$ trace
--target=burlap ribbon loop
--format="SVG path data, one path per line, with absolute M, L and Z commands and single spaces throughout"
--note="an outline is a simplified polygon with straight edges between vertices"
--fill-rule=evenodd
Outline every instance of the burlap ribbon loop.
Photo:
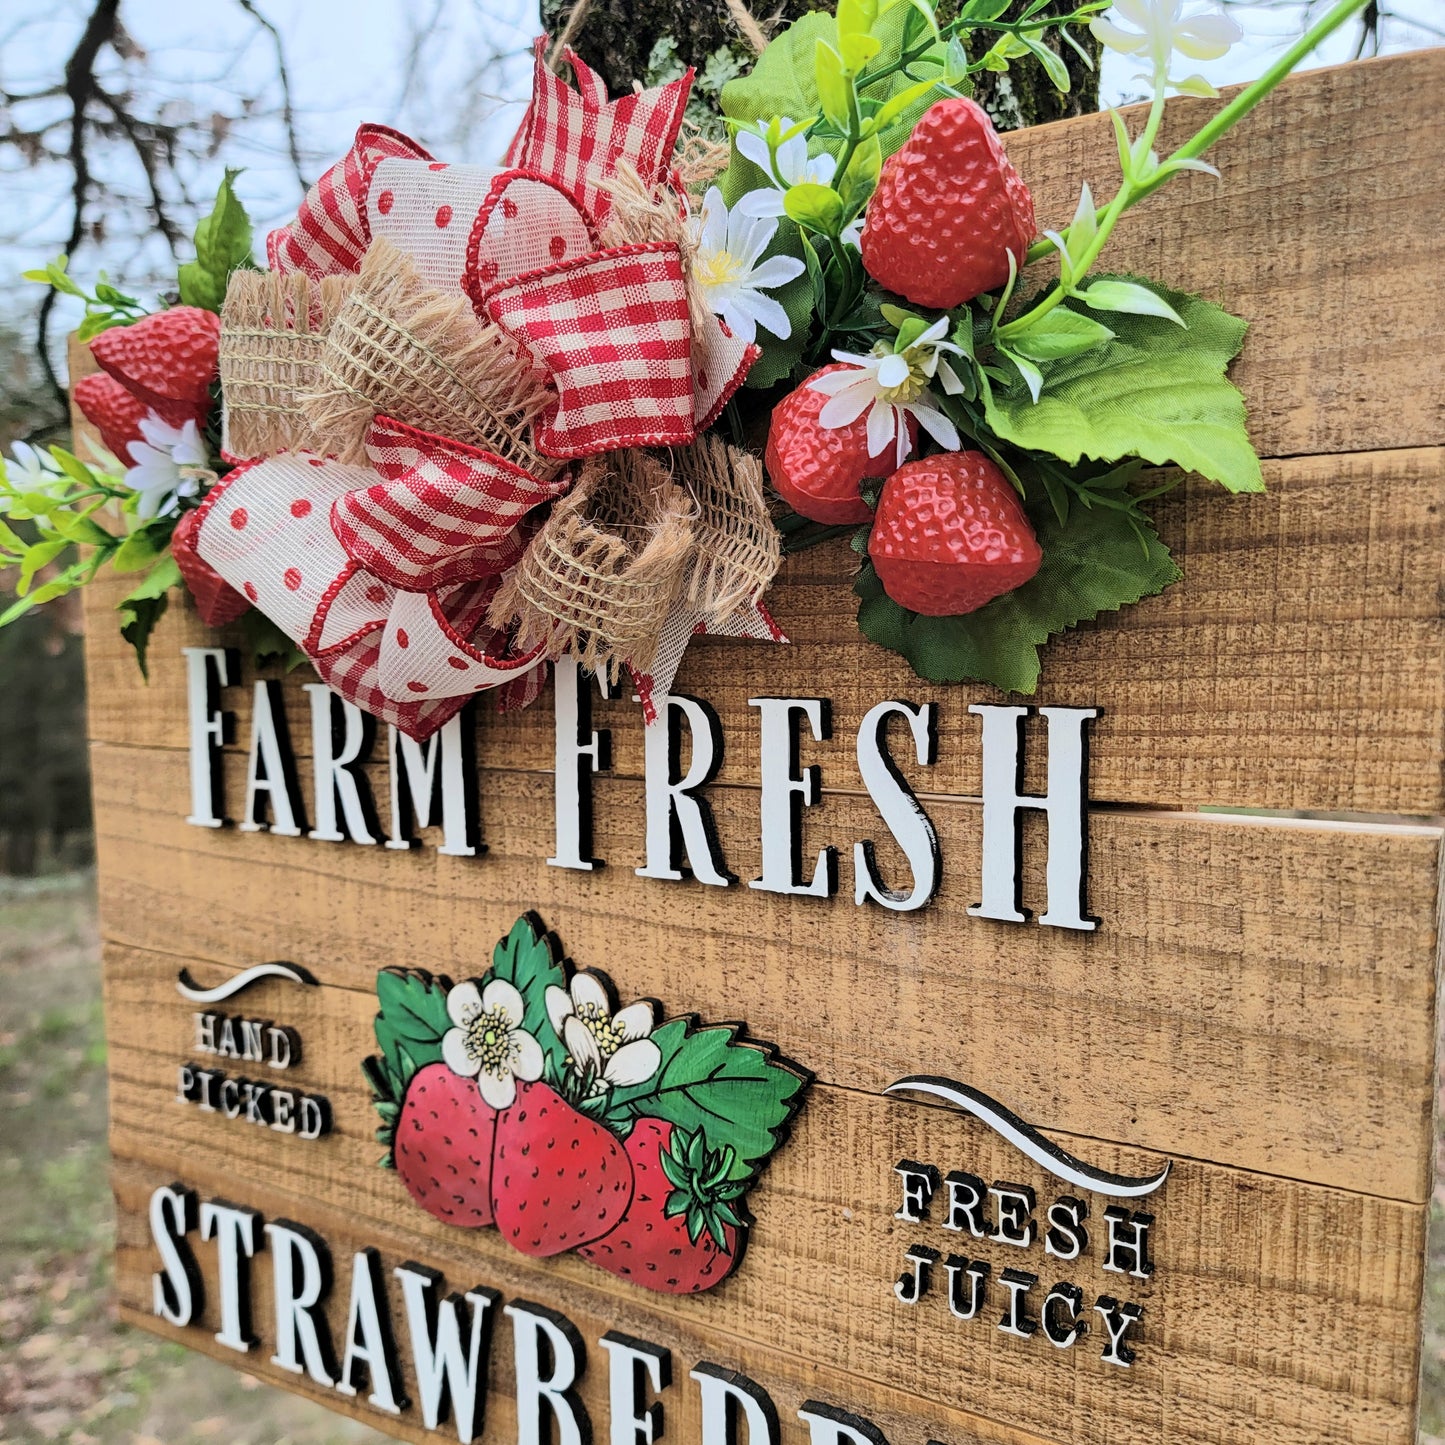
M 515 569 L 506 576 L 488 615 L 494 626 L 517 617 L 517 644 L 523 649 L 545 640 L 549 656 L 576 655 L 585 667 L 613 675 L 623 661 L 654 646 L 672 602 L 682 589 L 692 552 L 694 507 L 686 492 L 672 481 L 663 465 L 645 452 L 628 451 L 586 461 L 572 491 L 557 503 Z

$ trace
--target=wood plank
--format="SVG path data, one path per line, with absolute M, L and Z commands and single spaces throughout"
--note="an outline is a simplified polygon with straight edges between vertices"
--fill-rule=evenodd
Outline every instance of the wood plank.
M 1209 153 L 1223 179 L 1200 174 L 1179 178 L 1125 216 L 1105 253 L 1104 265 L 1116 271 L 1136 271 L 1181 290 L 1197 292 L 1250 321 L 1249 335 L 1232 375 L 1249 402 L 1251 439 L 1262 456 L 1287 456 L 1445 443 L 1445 398 L 1437 384 L 1439 335 L 1445 330 L 1445 297 L 1426 250 L 1415 239 L 1445 224 L 1439 177 L 1445 173 L 1445 139 L 1433 101 L 1445 83 L 1445 49 L 1436 49 L 1309 72 L 1289 79 Z M 1007 135 L 1003 143 L 1035 197 L 1039 229 L 1064 226 L 1071 219 L 1085 178 L 1101 202 L 1117 190 L 1117 151 L 1108 115 L 1097 114 Z M 1175 98 L 1168 107 L 1158 149 L 1162 156 L 1204 124 L 1223 102 Z M 1131 130 L 1138 132 L 1144 107 L 1133 108 Z
M 1428 1197 L 1434 1046 L 1437 830 L 1288 824 L 1225 817 L 1099 813 L 1091 820 L 1091 907 L 1104 921 L 1094 935 L 968 918 L 979 873 L 979 809 L 958 801 L 929 802 L 945 860 L 939 898 L 908 920 L 851 902 L 851 842 L 883 833 L 867 799 L 834 794 L 808 823 L 805 848 L 840 844 L 843 895 L 828 902 L 641 878 L 639 785 L 606 781 L 597 788 L 597 847 L 610 866 L 588 875 L 546 866 L 553 838 L 550 779 L 526 774 L 483 774 L 484 858 L 464 859 L 187 827 L 185 756 L 173 751 L 93 747 L 104 929 L 110 940 L 190 959 L 240 964 L 289 957 L 326 979 L 371 992 L 378 968 L 400 964 L 458 976 L 483 969 L 493 941 L 525 910 L 537 908 L 581 966 L 603 966 L 627 997 L 652 997 L 720 1019 L 745 1011 L 753 1030 L 826 1080 L 876 1090 L 911 1072 L 964 1073 L 1029 1119 L 1138 1146 L 1422 1202 Z M 748 789 L 710 790 L 727 862 L 743 881 L 758 875 L 757 798 Z M 1025 902 L 1040 900 L 1043 851 L 1037 833 L 1027 837 Z M 884 877 L 902 867 L 890 845 L 878 844 Z M 229 787 L 238 787 L 241 758 L 228 759 Z
M 759 1360 L 764 1387 L 779 1344 L 824 1371 L 880 1387 L 904 1381 L 919 1398 L 907 1436 L 922 1441 L 935 1405 L 1082 1445 L 1127 1441 L 1403 1442 L 1411 1439 L 1426 1208 L 1181 1160 L 1149 1204 L 1154 1275 L 1147 1282 L 1102 1271 L 1102 1198 L 1091 1198 L 1091 1244 L 1083 1259 L 1066 1264 L 1031 1249 L 965 1239 L 933 1223 L 900 1224 L 896 1162 L 909 1158 L 1030 1186 L 1047 1202 L 1068 1190 L 977 1122 L 946 1110 L 815 1084 L 793 1132 L 748 1198 L 757 1220 L 747 1256 L 734 1277 L 707 1294 L 664 1300 L 602 1274 L 574 1255 L 537 1263 L 516 1254 L 491 1230 L 460 1232 L 411 1207 L 396 1176 L 377 1167 L 361 1088 L 333 1096 L 341 1132 L 313 1146 L 174 1103 L 174 1060 L 148 1049 L 160 1011 L 152 999 L 143 1016 L 120 1009 L 113 1108 L 115 1153 L 153 1166 L 154 1184 L 178 1177 L 203 1191 L 304 1221 L 324 1234 L 341 1260 L 358 1244 L 376 1244 L 389 1266 L 413 1258 L 442 1267 L 454 1289 L 479 1281 L 562 1310 L 593 1339 L 607 1325 L 670 1345 L 678 1328 L 692 1330 L 707 1358 L 737 1369 Z M 1067 1351 L 999 1332 L 1004 1267 L 1037 1272 L 1044 1292 L 1058 1279 L 1079 1283 L 1089 1310 L 1098 1295 L 1142 1304 L 1135 1364 L 1127 1371 L 1104 1363 L 1098 1326 Z M 988 1259 L 994 1272 L 985 1316 L 966 1324 L 954 1320 L 936 1290 L 910 1308 L 891 1295 L 907 1247 L 916 1244 Z M 131 1225 L 121 1256 L 122 1298 L 144 1309 L 153 1259 Z M 1159 1158 L 1066 1136 L 1060 1141 L 1102 1167 L 1138 1174 L 1157 1170 Z M 326 990 L 353 1003 L 347 1034 L 366 1028 L 365 1000 L 344 990 Z M 337 1060 L 345 1048 L 331 1033 L 313 1053 Z M 868 1413 L 864 1400 L 846 1394 L 829 1402 Z M 144 1220 L 134 1195 L 122 1199 L 125 1214 Z
M 1427 814 L 1445 811 L 1445 636 L 1438 601 L 1445 574 L 1445 449 L 1286 461 L 1268 466 L 1269 496 L 1240 500 L 1192 484 L 1160 506 L 1162 529 L 1187 573 L 1169 592 L 1051 643 L 1038 703 L 1102 707 L 1091 750 L 1091 789 L 1098 801 L 1187 806 L 1218 805 Z M 792 559 L 768 599 L 793 646 L 700 639 L 689 651 L 675 690 L 706 697 L 720 713 L 726 737 L 725 782 L 757 778 L 757 715 L 746 700 L 761 693 L 829 697 L 834 705 L 834 741 L 809 747 L 830 786 L 858 786 L 852 752 L 858 726 L 869 707 L 890 696 L 939 703 L 939 759 L 928 785 L 933 792 L 978 792 L 978 721 L 966 708 L 1001 696 L 987 687 L 925 685 L 901 659 L 859 635 L 848 578 L 854 556 L 839 542 Z M 151 642 L 152 678 L 147 687 L 115 625 L 113 605 L 131 584 L 121 578 L 91 588 L 87 627 L 91 735 L 98 740 L 184 748 L 187 734 L 182 646 L 244 644 L 238 628 L 217 635 L 201 625 L 189 605 L 172 607 Z M 547 771 L 553 764 L 553 724 L 549 693 L 533 709 L 501 717 L 482 699 L 478 754 L 491 766 Z M 641 775 L 641 713 L 629 700 L 598 707 L 597 720 L 613 730 L 614 768 L 621 777 Z M 309 753 L 310 727 L 301 669 L 285 684 L 291 735 L 299 754 Z M 246 740 L 251 690 L 245 685 L 226 695 Z

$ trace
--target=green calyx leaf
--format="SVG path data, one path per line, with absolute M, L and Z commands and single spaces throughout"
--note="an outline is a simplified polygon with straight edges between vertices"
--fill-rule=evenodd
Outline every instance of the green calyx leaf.
M 800 1102 L 808 1077 L 777 1060 L 770 1047 L 740 1040 L 736 1025 L 696 1026 L 690 1018 L 666 1021 L 650 1035 L 662 1054 L 656 1073 L 642 1084 L 613 1088 L 608 1106 L 609 1119 L 619 1124 L 642 1116 L 667 1120 L 688 1134 L 700 1133 L 727 1158 L 726 1176 L 729 1183 L 750 1180 L 779 1143 Z
M 1061 305 L 1041 317 L 1026 329 L 1011 337 L 1009 350 L 1035 361 L 1049 361 L 1080 354 L 1113 339 L 1116 333 L 1101 323 Z
M 844 224 L 844 206 L 842 198 L 832 188 L 813 182 L 806 182 L 790 187 L 783 197 L 787 216 L 806 229 L 828 236 L 836 236 Z
M 1182 575 L 1150 525 L 1135 514 L 1099 506 L 1073 509 L 1065 526 L 1053 507 L 1047 504 L 1028 508 L 1044 554 L 1040 570 L 1028 583 L 970 614 L 933 619 L 909 612 L 887 597 L 871 565 L 866 563 L 855 584 L 859 627 L 868 638 L 903 655 L 922 678 L 938 682 L 981 681 L 1007 691 L 1032 694 L 1040 672 L 1039 649 L 1049 637 L 1082 621 L 1158 593 Z
M 376 1040 L 394 1088 L 388 1096 L 399 1101 L 413 1074 L 420 1068 L 442 1060 L 441 1040 L 452 1024 L 447 1010 L 448 981 L 417 971 L 387 968 L 377 975 L 377 992 L 380 1009 L 374 1024 Z
M 1074 294 L 1092 309 L 1166 318 L 1182 328 L 1188 326 L 1179 313 L 1158 291 L 1148 286 L 1107 277 L 1098 277 Z
M 251 221 L 244 207 L 234 193 L 233 182 L 239 171 L 226 169 L 211 212 L 199 221 L 195 234 L 196 259 L 180 266 L 178 274 L 181 303 L 219 313 L 231 273 L 239 269 L 254 269 L 252 254 L 253 234 Z
M 550 987 L 566 988 L 567 980 L 558 943 L 536 914 L 529 913 L 519 917 L 507 934 L 494 947 L 492 965 L 485 978 L 503 980 L 515 986 L 523 999 L 524 1015 L 521 1027 L 539 1041 L 545 1059 L 562 1073 L 567 1051 L 552 1025 L 546 1004 L 546 990 Z
M 706 1230 L 724 1255 L 731 1253 L 727 1237 L 727 1227 L 740 1228 L 744 1222 L 735 1205 L 746 1192 L 750 1181 L 735 1176 L 733 1150 L 728 1146 L 718 1149 L 709 1148 L 703 1131 L 690 1132 L 676 1127 L 666 1149 L 659 1153 L 659 1162 L 665 1176 L 673 1186 L 664 1207 L 665 1217 L 686 1217 L 690 1240 L 695 1243 Z
M 1036 363 L 1043 382 L 1037 402 L 1023 377 L 991 386 L 985 398 L 985 419 L 997 436 L 1020 447 L 1055 457 L 1071 467 L 1086 457 L 1111 463 L 1138 456 L 1156 465 L 1173 464 L 1202 475 L 1237 493 L 1263 491 L 1262 474 L 1247 433 L 1243 397 L 1225 377 L 1228 366 L 1242 344 L 1247 324 L 1206 300 L 1131 278 L 1096 279 L 1080 297 L 1067 300 L 1059 307 L 1082 315 L 1086 297 L 1105 280 L 1154 293 L 1184 325 L 1162 316 L 1116 311 L 1109 316 L 1114 338 L 1075 354 Z

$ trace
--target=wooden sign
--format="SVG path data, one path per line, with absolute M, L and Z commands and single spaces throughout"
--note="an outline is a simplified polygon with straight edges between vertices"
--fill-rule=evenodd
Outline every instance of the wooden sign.
M 790 647 L 706 640 L 690 649 L 664 720 L 648 734 L 636 707 L 564 666 L 543 702 L 519 714 L 469 713 L 423 748 L 367 724 L 304 674 L 254 673 L 233 637 L 174 609 L 155 634 L 144 687 L 98 587 L 89 614 L 90 691 L 123 1317 L 405 1438 L 620 1445 L 1066 1445 L 1126 1441 L 1387 1445 L 1414 1439 L 1433 1122 L 1445 693 L 1439 601 L 1445 534 L 1445 429 L 1438 402 L 1439 289 L 1429 245 L 1445 154 L 1427 110 L 1445 82 L 1440 52 L 1319 72 L 1290 82 L 1218 149 L 1228 188 L 1194 175 L 1128 217 L 1120 269 L 1166 252 L 1169 277 L 1251 318 L 1238 368 L 1269 492 L 1245 503 L 1186 486 L 1158 508 L 1186 581 L 1118 618 L 1054 642 L 1036 699 L 928 685 L 855 633 L 842 546 L 795 558 L 769 597 Z M 1068 214 L 1078 175 L 1107 173 L 1114 140 L 1102 115 L 1008 138 L 1035 185 L 1041 225 Z

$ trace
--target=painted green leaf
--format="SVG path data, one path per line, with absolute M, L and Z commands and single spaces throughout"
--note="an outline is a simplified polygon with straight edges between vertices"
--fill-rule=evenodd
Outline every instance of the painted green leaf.
M 1137 456 L 1157 465 L 1175 464 L 1220 483 L 1233 493 L 1264 490 L 1259 463 L 1248 438 L 1243 397 L 1226 378 L 1227 367 L 1242 345 L 1247 324 L 1208 301 L 1132 278 L 1108 278 L 1151 290 L 1180 315 L 1183 328 L 1165 318 L 1114 311 L 1108 316 L 1114 339 L 1076 355 L 1038 363 L 1043 376 L 1042 397 L 1035 403 L 1023 378 L 993 388 L 986 402 L 986 420 L 1000 438 L 1075 465 L 1083 456 L 1110 462 Z M 1083 302 L 1070 299 L 1062 305 L 1080 311 Z
M 551 1024 L 546 1005 L 547 987 L 566 988 L 566 977 L 555 941 L 535 914 L 529 913 L 519 918 L 510 931 L 494 948 L 492 966 L 486 977 L 502 979 L 513 984 L 522 996 L 524 1007 L 523 1029 L 535 1037 L 546 1055 L 560 1067 L 565 1062 L 566 1051 Z
M 776 1061 L 767 1046 L 738 1041 L 736 1025 L 695 1027 L 689 1018 L 669 1020 L 651 1034 L 663 1057 L 657 1073 L 643 1084 L 614 1089 L 608 1108 L 610 1117 L 651 1117 L 666 1120 L 689 1133 L 700 1132 L 711 1149 L 733 1149 L 731 1178 L 750 1178 L 777 1146 L 782 1131 L 799 1106 L 807 1079 Z
M 377 989 L 380 1011 L 375 1021 L 375 1036 L 385 1062 L 404 1086 L 416 1069 L 442 1059 L 441 1040 L 451 1023 L 446 1007 L 447 990 L 441 981 L 423 974 L 407 971 L 385 970 L 377 975 Z
M 212 211 L 198 222 L 195 234 L 196 260 L 180 265 L 178 273 L 179 292 L 182 303 L 214 312 L 220 312 L 230 274 L 237 269 L 252 268 L 252 222 L 234 192 L 233 183 L 238 171 L 227 168 L 217 194 Z
M 865 636 L 905 657 L 921 677 L 939 682 L 984 681 L 1006 691 L 1033 693 L 1040 673 L 1039 647 L 1052 635 L 1076 623 L 1157 593 L 1182 575 L 1151 527 L 1107 506 L 1072 507 L 1067 525 L 1062 527 L 1051 505 L 1028 507 L 1044 554 L 1040 570 L 1028 583 L 971 614 L 936 619 L 909 612 L 886 596 L 871 565 L 866 563 L 853 589 L 861 599 L 857 621 Z

